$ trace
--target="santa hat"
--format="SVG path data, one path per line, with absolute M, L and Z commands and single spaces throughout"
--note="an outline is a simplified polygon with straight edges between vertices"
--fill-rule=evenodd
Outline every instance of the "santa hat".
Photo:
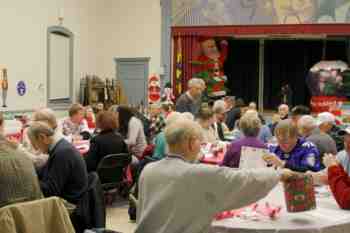
M 198 42 L 200 43 L 204 42 L 208 40 L 212 40 L 214 38 L 212 37 L 206 36 L 202 36 L 198 38 Z

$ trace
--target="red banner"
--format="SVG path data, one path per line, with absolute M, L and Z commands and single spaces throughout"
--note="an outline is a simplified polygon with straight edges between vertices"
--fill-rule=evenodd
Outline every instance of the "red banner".
M 343 97 L 331 96 L 313 96 L 311 99 L 310 103 L 311 109 L 313 113 L 328 112 L 330 112 L 337 116 L 341 115 L 341 110 L 340 108 L 343 102 L 347 101 L 347 98 Z

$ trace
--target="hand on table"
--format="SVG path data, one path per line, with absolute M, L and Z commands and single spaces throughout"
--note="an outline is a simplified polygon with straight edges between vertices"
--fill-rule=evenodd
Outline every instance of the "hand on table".
M 308 171 L 304 174 L 308 175 L 311 175 L 313 179 L 314 183 L 314 184 L 319 185 L 327 185 L 328 183 L 328 179 L 327 172 L 326 172 L 324 170 L 317 172 Z
M 284 161 L 283 161 L 276 156 L 275 154 L 270 153 L 268 154 L 263 155 L 263 160 L 269 164 L 270 164 L 276 167 L 284 167 Z
M 337 166 L 339 163 L 334 155 L 330 154 L 325 154 L 323 158 L 323 162 L 324 164 L 327 168 L 331 166 Z

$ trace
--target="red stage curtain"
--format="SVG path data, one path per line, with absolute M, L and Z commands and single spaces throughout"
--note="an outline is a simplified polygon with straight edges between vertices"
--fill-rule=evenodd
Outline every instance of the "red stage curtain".
M 192 78 L 194 73 L 194 68 L 191 63 L 191 61 L 195 61 L 198 56 L 199 50 L 198 36 L 175 36 L 173 41 L 174 45 L 173 62 L 173 88 L 175 96 L 179 96 L 182 93 L 187 90 L 187 84 L 188 80 Z

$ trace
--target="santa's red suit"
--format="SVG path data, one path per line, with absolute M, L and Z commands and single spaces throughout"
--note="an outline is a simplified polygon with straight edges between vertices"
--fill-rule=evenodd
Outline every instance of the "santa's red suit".
M 196 73 L 204 71 L 209 71 L 209 76 L 213 79 L 214 83 L 212 85 L 212 89 L 208 96 L 221 96 L 225 95 L 225 86 L 226 76 L 224 75 L 223 68 L 224 63 L 227 57 L 228 49 L 228 45 L 227 41 L 221 41 L 220 44 L 220 51 L 219 51 L 213 38 L 206 37 L 202 37 L 198 40 L 201 43 L 202 53 L 196 60 L 201 64 L 195 67 L 195 71 Z

